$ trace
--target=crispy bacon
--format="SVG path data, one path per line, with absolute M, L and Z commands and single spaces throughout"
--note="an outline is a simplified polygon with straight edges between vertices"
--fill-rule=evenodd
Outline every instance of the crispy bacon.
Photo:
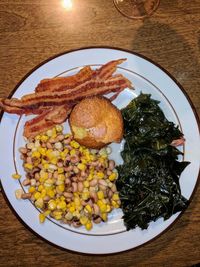
M 41 81 L 36 88 L 35 91 L 36 92 L 54 91 L 57 90 L 62 87 L 68 85 L 68 86 L 72 86 L 77 83 L 80 82 L 84 81 L 91 77 L 94 71 L 89 67 L 91 66 L 87 66 L 83 68 L 78 72 L 78 73 L 72 76 L 64 77 L 59 77 L 48 79 L 41 80 Z
M 71 111 L 71 107 L 65 106 L 56 107 L 58 106 L 51 108 L 47 111 L 45 111 L 41 114 L 26 122 L 24 127 L 24 131 L 23 135 L 28 139 L 47 130 L 51 128 L 57 124 L 61 124 L 62 123 L 66 120 L 68 116 Z
M 119 74 L 112 77 L 107 80 L 103 80 L 98 79 L 98 81 L 94 79 L 87 82 L 80 86 L 68 91 L 68 90 L 60 92 L 42 93 L 38 96 L 37 94 L 32 94 L 24 96 L 21 100 L 9 99 L 5 102 L 8 104 L 15 107 L 22 107 L 26 110 L 33 110 L 45 106 L 43 107 L 50 106 L 48 107 L 61 105 L 79 101 L 85 97 L 88 97 L 94 95 L 102 95 L 107 93 L 120 91 L 128 87 L 131 88 L 131 83 L 125 78 Z
M 51 79 L 45 79 L 40 82 L 36 88 L 34 93 L 25 95 L 20 99 L 12 98 L 14 99 L 0 99 L 0 106 L 7 112 L 21 115 L 24 114 L 28 115 L 31 114 L 40 114 L 25 124 L 24 131 L 24 135 L 28 138 L 32 137 L 39 133 L 43 132 L 57 124 L 64 122 L 67 118 L 73 106 L 81 100 L 86 97 L 97 95 L 104 95 L 112 92 L 116 93 L 109 99 L 112 101 L 117 97 L 120 92 L 126 88 L 131 88 L 131 82 L 122 75 L 121 74 L 113 75 L 116 70 L 118 65 L 122 63 L 125 59 L 120 59 L 111 61 L 96 70 L 92 70 L 91 67 L 87 66 L 81 69 L 76 75 L 65 77 L 59 77 Z

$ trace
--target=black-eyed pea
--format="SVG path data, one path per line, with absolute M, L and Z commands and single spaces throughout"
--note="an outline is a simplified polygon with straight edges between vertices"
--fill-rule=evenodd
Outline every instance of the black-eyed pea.
M 23 183 L 22 181 L 23 186 L 26 186 L 30 185 L 31 181 L 31 180 L 27 178 L 28 179 L 23 180 Z
M 77 183 L 76 182 L 72 182 L 72 192 L 77 192 Z

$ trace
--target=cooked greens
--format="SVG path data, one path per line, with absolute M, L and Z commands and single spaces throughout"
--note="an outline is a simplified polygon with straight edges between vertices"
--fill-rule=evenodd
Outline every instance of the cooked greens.
M 175 124 L 167 120 L 164 114 L 158 105 L 158 101 L 151 99 L 150 95 L 141 93 L 138 97 L 131 101 L 127 107 L 122 110 L 124 122 L 124 132 L 125 144 L 124 149 L 121 154 L 124 161 L 123 165 L 118 166 L 119 177 L 116 183 L 120 198 L 123 212 L 123 217 L 125 225 L 128 231 L 138 226 L 143 229 L 146 229 L 151 221 L 155 221 L 162 216 L 166 220 L 173 214 L 186 208 L 188 204 L 188 200 L 181 195 L 179 180 L 180 175 L 189 162 L 178 161 L 178 155 L 183 154 L 177 149 L 170 145 L 172 141 L 181 138 L 183 135 Z

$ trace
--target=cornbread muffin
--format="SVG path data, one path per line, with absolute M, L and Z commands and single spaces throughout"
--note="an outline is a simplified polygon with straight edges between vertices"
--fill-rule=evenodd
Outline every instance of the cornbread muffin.
M 69 120 L 70 127 L 75 140 L 81 144 L 89 148 L 101 148 L 106 145 L 113 142 L 119 143 L 123 136 L 123 119 L 120 111 L 107 99 L 103 97 L 95 96 L 84 99 L 75 106 L 71 113 Z

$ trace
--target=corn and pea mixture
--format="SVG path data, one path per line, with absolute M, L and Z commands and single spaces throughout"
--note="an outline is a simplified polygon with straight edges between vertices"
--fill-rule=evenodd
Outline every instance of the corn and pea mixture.
M 36 207 L 40 209 L 39 219 L 42 224 L 48 215 L 53 218 L 62 222 L 77 227 L 84 225 L 87 230 L 91 229 L 94 223 L 98 223 L 107 221 L 107 216 L 114 208 L 118 208 L 120 204 L 119 196 L 115 185 L 115 181 L 117 177 L 117 172 L 115 168 L 115 162 L 107 158 L 111 151 L 109 147 L 100 150 L 88 149 L 76 142 L 71 134 L 63 134 L 63 128 L 60 124 L 55 127 L 43 134 L 37 136 L 27 143 L 25 147 L 20 148 L 21 158 L 23 161 L 23 166 L 26 172 L 26 179 L 23 180 L 22 184 L 28 187 L 28 192 L 24 193 L 22 189 L 16 190 L 15 194 L 18 199 L 31 199 Z M 18 174 L 14 174 L 13 178 L 18 179 L 22 177 Z

